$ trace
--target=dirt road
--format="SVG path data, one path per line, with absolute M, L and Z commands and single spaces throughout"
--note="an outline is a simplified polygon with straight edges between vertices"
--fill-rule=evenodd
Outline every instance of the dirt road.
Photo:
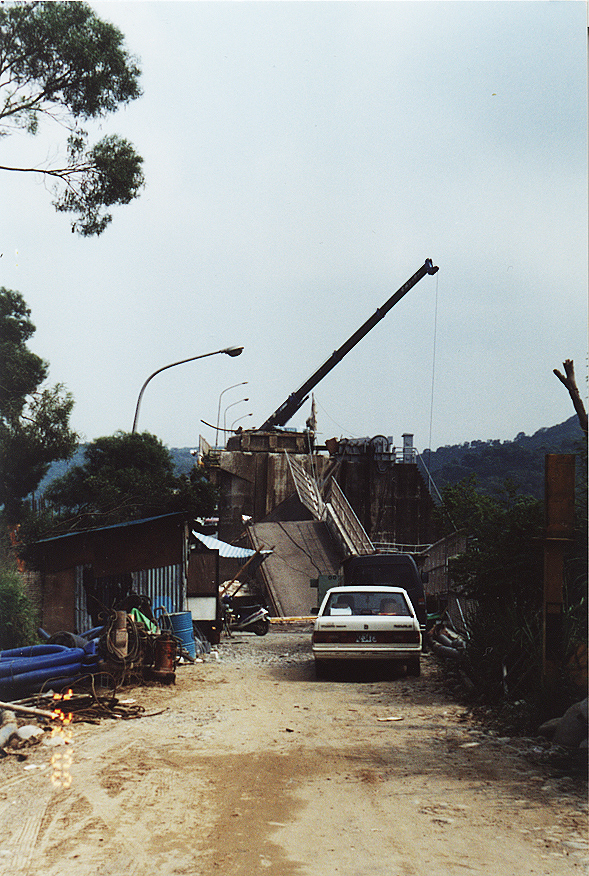
M 290 629 L 259 638 L 247 635 L 221 643 L 220 659 L 178 668 L 176 687 L 135 687 L 122 694 L 145 706 L 146 716 L 134 721 L 104 720 L 100 725 L 74 724 L 70 744 L 54 748 L 38 745 L 23 764 L 11 757 L 0 762 L 0 873 L 15 876 L 119 876 L 227 874 L 231 876 L 453 876 L 469 874 L 561 876 L 588 872 L 586 792 L 578 781 L 552 776 L 523 754 L 534 744 L 490 737 L 470 724 L 462 707 L 445 693 L 435 661 L 425 658 L 422 677 L 383 679 L 370 675 L 315 681 L 308 632 Z M 54 787 L 56 772 L 69 787 Z

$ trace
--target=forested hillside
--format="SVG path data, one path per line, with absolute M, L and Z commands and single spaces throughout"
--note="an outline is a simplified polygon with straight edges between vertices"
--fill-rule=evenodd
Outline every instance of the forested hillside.
M 583 438 L 577 417 L 573 416 L 563 423 L 550 427 L 542 428 L 530 436 L 520 433 L 511 441 L 490 440 L 486 441 L 476 440 L 459 445 L 443 446 L 434 451 L 424 450 L 422 457 L 439 491 L 447 484 L 454 484 L 474 474 L 481 492 L 491 494 L 501 489 L 507 478 L 513 482 L 523 494 L 543 498 L 544 490 L 544 457 L 546 453 L 575 453 L 579 451 Z

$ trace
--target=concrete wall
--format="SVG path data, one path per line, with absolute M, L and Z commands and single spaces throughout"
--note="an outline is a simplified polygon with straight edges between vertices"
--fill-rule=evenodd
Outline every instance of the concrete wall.
M 295 492 L 295 486 L 292 479 L 285 454 L 281 452 L 249 452 L 235 451 L 221 453 L 219 470 L 215 474 L 220 491 L 219 514 L 219 538 L 231 544 L 244 534 L 245 528 L 242 517 L 247 515 L 257 522 L 266 519 L 276 507 Z M 320 477 L 330 458 L 316 455 L 313 457 Z M 303 455 L 295 455 L 295 459 L 305 466 L 307 457 Z
M 43 577 L 42 607 L 41 625 L 46 632 L 53 634 L 62 630 L 73 631 L 75 627 L 75 569 L 71 568 L 48 574 Z
M 430 544 L 438 537 L 434 518 L 434 503 L 415 463 L 399 463 L 380 467 L 367 457 L 360 457 L 354 460 L 344 460 L 336 479 L 363 526 L 373 542 L 384 542 L 406 545 Z
M 220 454 L 218 467 L 212 467 L 212 478 L 220 488 L 219 519 L 219 538 L 230 543 L 240 538 L 244 533 L 243 516 L 251 517 L 256 523 L 266 519 L 276 507 L 296 491 L 288 466 L 285 450 L 309 471 L 312 464 L 315 478 L 320 482 L 328 471 L 335 470 L 336 480 L 372 541 L 409 545 L 430 544 L 438 539 L 440 534 L 434 516 L 434 503 L 411 453 L 406 457 L 388 453 L 377 455 L 371 445 L 353 447 L 353 453 L 348 453 L 344 444 L 334 441 L 334 455 L 317 452 L 305 452 L 309 439 L 307 433 L 244 433 L 228 440 L 228 449 Z

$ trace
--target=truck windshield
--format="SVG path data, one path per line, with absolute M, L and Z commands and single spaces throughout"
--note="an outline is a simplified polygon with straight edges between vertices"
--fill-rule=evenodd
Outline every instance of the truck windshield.
M 331 595 L 322 614 L 329 616 L 346 615 L 387 615 L 410 616 L 411 612 L 403 595 L 399 593 L 388 593 L 384 591 L 355 591 L 346 593 L 336 592 Z

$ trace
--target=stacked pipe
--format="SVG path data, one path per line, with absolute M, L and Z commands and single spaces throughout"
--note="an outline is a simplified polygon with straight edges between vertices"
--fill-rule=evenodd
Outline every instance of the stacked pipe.
M 0 699 L 15 698 L 50 687 L 55 690 L 60 690 L 71 685 L 80 676 L 99 672 L 99 658 L 96 652 L 96 643 L 92 640 L 83 647 L 72 648 L 56 644 L 49 644 L 30 646 L 15 649 L 0 651 Z

